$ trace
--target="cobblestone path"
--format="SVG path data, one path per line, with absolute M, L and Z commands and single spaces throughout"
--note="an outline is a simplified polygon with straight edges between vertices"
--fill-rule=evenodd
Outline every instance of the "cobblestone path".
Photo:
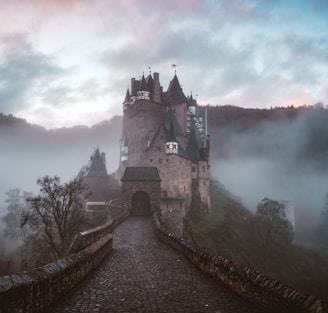
M 191 265 L 181 254 L 170 248 L 156 238 L 152 229 L 151 219 L 146 217 L 131 217 L 114 230 L 114 250 L 96 270 L 86 279 L 46 312 L 56 313 L 61 312 L 107 312 L 122 313 L 133 312 L 142 313 L 153 312 L 164 313 L 179 312 L 236 313 L 242 312 L 252 313 L 259 312 L 248 304 Z

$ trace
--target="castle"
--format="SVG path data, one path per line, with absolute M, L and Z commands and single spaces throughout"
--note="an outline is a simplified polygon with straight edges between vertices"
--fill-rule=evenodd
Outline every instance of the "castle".
M 159 78 L 159 73 L 150 73 L 146 78 L 143 74 L 139 81 L 132 77 L 130 88 L 127 89 L 123 105 L 123 118 L 122 137 L 120 141 L 120 161 L 116 176 L 117 181 L 121 183 L 123 195 L 134 214 L 143 214 L 149 211 L 156 211 L 164 224 L 178 235 L 182 235 L 184 218 L 193 203 L 206 213 L 211 210 L 210 191 L 210 141 L 207 132 L 206 117 L 200 116 L 197 102 L 191 95 L 186 97 L 181 87 L 176 72 L 170 83 L 167 91 L 163 91 Z

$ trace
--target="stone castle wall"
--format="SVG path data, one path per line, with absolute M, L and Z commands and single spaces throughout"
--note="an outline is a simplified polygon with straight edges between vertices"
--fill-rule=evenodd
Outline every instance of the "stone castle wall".
M 166 139 L 162 139 L 149 150 L 147 154 L 148 157 L 145 163 L 149 166 L 155 166 L 158 168 L 160 176 L 166 178 L 161 181 L 161 189 L 165 191 L 165 197 L 185 197 L 188 206 L 190 204 L 191 192 L 191 161 L 185 159 L 177 155 L 166 155 L 165 151 L 166 147 L 165 145 Z
M 161 201 L 161 222 L 169 232 L 174 233 L 178 237 L 182 237 L 184 228 L 183 222 L 186 214 L 186 203 L 185 199 L 172 199 L 163 198 Z
M 126 181 L 122 182 L 122 197 L 127 200 L 126 201 L 128 208 L 130 212 L 132 208 L 132 199 L 135 193 L 141 191 L 145 192 L 149 197 L 150 203 L 150 208 L 152 212 L 158 212 L 160 207 L 160 182 L 146 181 Z
M 199 162 L 198 163 L 198 173 L 199 177 L 197 182 L 199 194 L 200 196 L 200 200 L 204 205 L 207 209 L 209 211 L 211 211 L 210 187 L 210 167 L 207 161 L 201 161 Z
M 123 123 L 123 136 L 127 136 L 126 139 L 129 147 L 128 154 L 127 166 L 141 166 L 145 164 L 145 151 L 148 146 L 148 143 L 152 138 L 157 130 L 163 110 L 163 106 L 159 104 L 154 103 L 144 100 L 137 100 L 129 109 L 124 112 Z

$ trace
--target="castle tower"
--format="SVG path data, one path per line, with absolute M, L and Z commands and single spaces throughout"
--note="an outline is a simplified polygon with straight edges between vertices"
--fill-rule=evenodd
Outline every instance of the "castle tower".
M 124 172 L 152 173 L 157 170 L 159 177 L 156 181 L 157 187 L 160 183 L 160 191 L 152 192 L 150 190 L 152 176 L 146 175 L 147 182 L 138 181 L 138 188 L 145 189 L 139 191 L 148 194 L 151 203 L 160 203 L 159 207 L 151 209 L 159 213 L 168 228 L 177 233 L 182 234 L 184 217 L 188 212 L 192 199 L 196 201 L 204 212 L 210 211 L 210 181 L 209 138 L 206 133 L 204 117 L 199 115 L 197 101 L 191 96 L 187 98 L 184 94 L 176 74 L 172 79 L 166 92 L 161 86 L 158 72 L 145 78 L 143 74 L 140 80 L 131 79 L 130 93 L 127 89 L 123 104 L 123 126 L 120 150 L 120 163 L 116 178 L 120 181 L 123 176 L 122 183 L 125 191 L 129 192 L 128 184 L 133 184 L 131 177 Z M 132 201 L 131 206 L 136 205 L 132 202 L 141 197 L 135 197 L 131 195 L 127 198 Z M 153 194 L 160 194 L 160 199 L 151 199 Z

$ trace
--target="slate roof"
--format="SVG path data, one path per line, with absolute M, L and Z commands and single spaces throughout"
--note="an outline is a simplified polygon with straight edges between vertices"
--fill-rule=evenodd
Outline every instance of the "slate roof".
M 122 102 L 124 103 L 129 102 L 131 97 L 129 90 L 129 88 L 127 88 L 127 89 L 124 101 Z
M 187 145 L 185 151 L 186 156 L 191 160 L 193 161 L 197 161 L 202 160 L 204 159 L 202 155 L 200 150 L 201 146 L 200 138 L 199 134 L 195 128 L 196 127 L 192 127 L 189 136 Z
M 174 135 L 174 137 L 180 137 L 184 136 L 183 132 L 179 123 L 177 119 L 175 114 L 174 114 L 170 111 L 166 112 L 165 112 L 163 116 L 163 123 L 167 131 L 172 131 Z
M 186 103 L 187 101 L 187 99 L 183 92 L 177 77 L 176 74 L 171 81 L 169 86 L 167 92 L 163 93 L 163 96 L 165 104 L 169 105 L 173 105 L 177 104 Z
M 150 89 L 146 82 L 146 80 L 144 76 L 143 74 L 138 91 L 150 91 Z
M 161 181 L 157 167 L 126 167 L 126 168 L 123 175 L 121 179 L 121 181 Z
M 105 176 L 109 175 L 107 173 L 106 165 L 104 164 L 103 159 L 100 154 L 99 149 L 97 148 L 94 153 L 91 157 L 89 165 L 89 168 L 86 176 Z

